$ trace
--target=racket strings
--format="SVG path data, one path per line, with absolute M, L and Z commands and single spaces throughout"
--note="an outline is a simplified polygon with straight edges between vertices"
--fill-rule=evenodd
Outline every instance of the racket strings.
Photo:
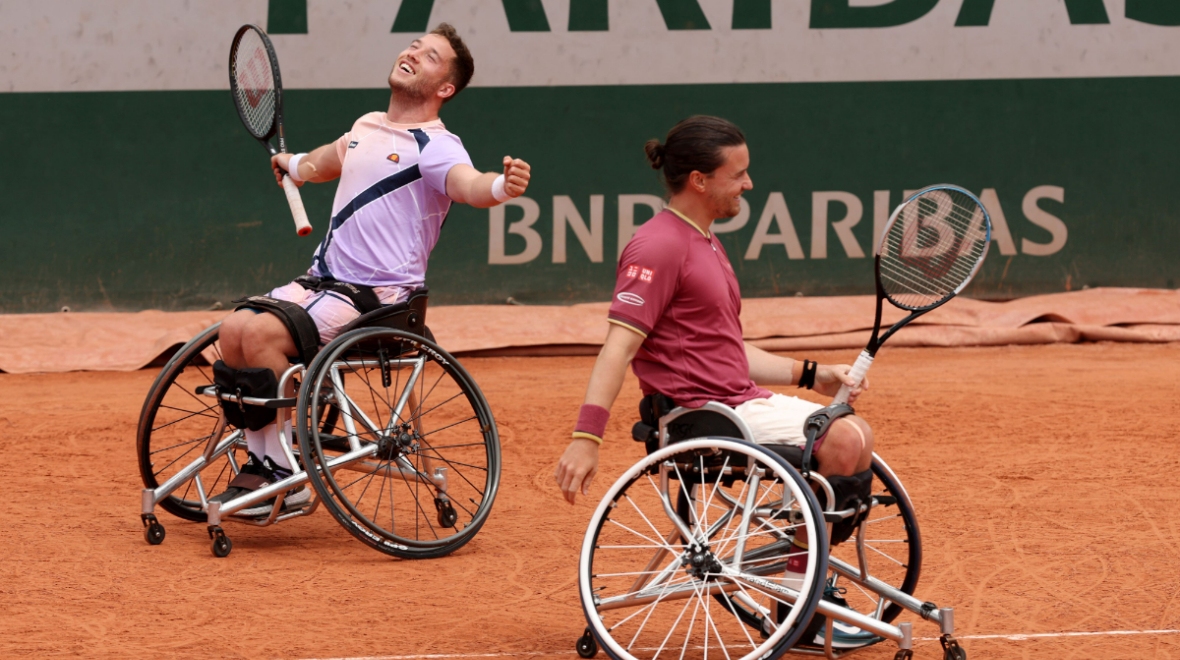
M 276 103 L 276 91 L 275 76 L 267 49 L 260 35 L 251 28 L 243 34 L 237 45 L 234 56 L 233 74 L 235 82 L 235 100 L 249 130 L 258 138 L 264 138 L 268 135 L 274 123 Z
M 990 234 L 985 212 L 973 198 L 956 190 L 936 189 L 912 199 L 900 209 L 885 234 L 881 249 L 878 270 L 882 287 L 892 302 L 900 307 L 913 310 L 929 307 L 958 292 L 970 279 L 986 252 Z

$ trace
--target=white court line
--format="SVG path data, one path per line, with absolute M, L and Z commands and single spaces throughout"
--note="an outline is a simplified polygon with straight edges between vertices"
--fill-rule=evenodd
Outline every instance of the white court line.
M 1112 636 L 1180 634 L 1180 629 L 1160 629 L 1158 630 L 1136 630 L 1044 633 L 971 635 L 955 636 L 956 640 L 974 640 L 997 639 L 1017 641 L 1046 638 Z M 534 656 L 574 655 L 574 650 L 563 651 L 495 653 L 461 654 L 426 654 L 348 657 L 313 659 L 304 660 L 439 660 L 477 658 L 521 657 Z M 914 641 L 938 641 L 938 637 L 919 637 Z
M 404 655 L 346 657 L 317 659 L 309 658 L 303 660 L 440 660 L 462 658 L 486 658 L 540 656 L 565 655 L 572 655 L 576 652 L 570 649 L 569 651 L 535 652 L 491 653 L 467 654 L 426 654 Z
M 1073 637 L 1108 636 L 1153 635 L 1180 634 L 1180 629 L 1161 629 L 1159 630 L 1134 630 L 1112 631 L 1082 632 L 1038 633 L 1001 635 L 1002 634 L 980 635 L 955 635 L 955 639 L 960 640 L 991 639 L 1002 639 L 1016 641 L 1022 641 L 1027 639 Z M 914 638 L 921 641 L 938 641 L 936 637 Z

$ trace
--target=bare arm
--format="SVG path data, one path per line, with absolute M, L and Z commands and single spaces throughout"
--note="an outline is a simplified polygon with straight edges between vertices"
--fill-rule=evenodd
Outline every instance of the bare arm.
M 798 382 L 802 372 L 803 362 L 787 357 L 777 356 L 746 342 L 745 350 L 749 365 L 749 374 L 751 379 L 760 385 L 792 385 Z
M 627 368 L 644 340 L 643 336 L 631 330 L 612 324 L 594 366 L 588 385 L 584 403 L 603 407 L 609 410 L 620 392 Z M 566 500 L 573 504 L 579 491 L 586 495 L 596 474 L 599 457 L 599 444 L 592 440 L 577 438 L 570 442 L 555 470 L 555 478 Z
M 330 143 L 319 147 L 312 151 L 300 161 L 298 176 L 305 182 L 321 183 L 333 180 L 339 177 L 343 168 L 334 143 Z M 271 161 L 277 181 L 281 187 L 283 174 L 287 171 L 293 154 L 281 153 L 272 157 Z
M 746 342 L 745 348 L 749 366 L 750 378 L 760 385 L 793 385 L 798 383 L 803 371 L 803 361 L 775 355 Z M 850 365 L 818 365 L 813 390 L 829 396 L 834 396 L 842 384 L 853 385 L 848 375 Z M 855 388 L 850 395 L 849 401 L 853 402 L 861 393 L 869 388 L 867 377 L 859 387 Z
M 446 182 L 447 196 L 456 202 L 470 205 L 477 208 L 488 208 L 501 203 L 493 197 L 492 186 L 499 175 L 493 172 L 483 173 L 468 165 L 460 164 L 451 168 L 447 175 Z M 531 176 L 530 165 L 522 160 L 505 156 L 503 160 L 505 183 L 505 193 L 510 197 L 517 197 L 523 194 L 527 188 Z

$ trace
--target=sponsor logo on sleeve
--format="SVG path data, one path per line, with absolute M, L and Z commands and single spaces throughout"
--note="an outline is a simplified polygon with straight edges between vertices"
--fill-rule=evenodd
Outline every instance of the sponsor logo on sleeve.
M 637 264 L 633 264 L 627 266 L 624 270 L 623 276 L 632 279 L 638 279 L 642 282 L 649 283 L 653 281 L 655 270 Z
M 642 297 L 637 294 L 629 292 L 622 292 L 616 295 L 618 300 L 626 304 L 638 306 L 644 305 L 645 301 Z
M 359 143 L 358 141 L 350 141 L 348 148 L 351 149 L 355 148 Z

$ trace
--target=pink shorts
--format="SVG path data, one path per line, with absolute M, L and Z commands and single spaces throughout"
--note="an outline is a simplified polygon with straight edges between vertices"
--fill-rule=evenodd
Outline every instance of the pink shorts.
M 297 282 L 292 282 L 286 285 L 276 288 L 269 293 L 269 297 L 296 303 L 305 309 L 313 319 L 319 331 L 321 347 L 325 345 L 337 336 L 342 328 L 361 315 L 347 297 L 331 291 L 313 291 L 305 288 Z M 394 286 L 372 287 L 382 304 L 391 304 L 405 300 L 408 296 L 411 290 L 407 288 Z

